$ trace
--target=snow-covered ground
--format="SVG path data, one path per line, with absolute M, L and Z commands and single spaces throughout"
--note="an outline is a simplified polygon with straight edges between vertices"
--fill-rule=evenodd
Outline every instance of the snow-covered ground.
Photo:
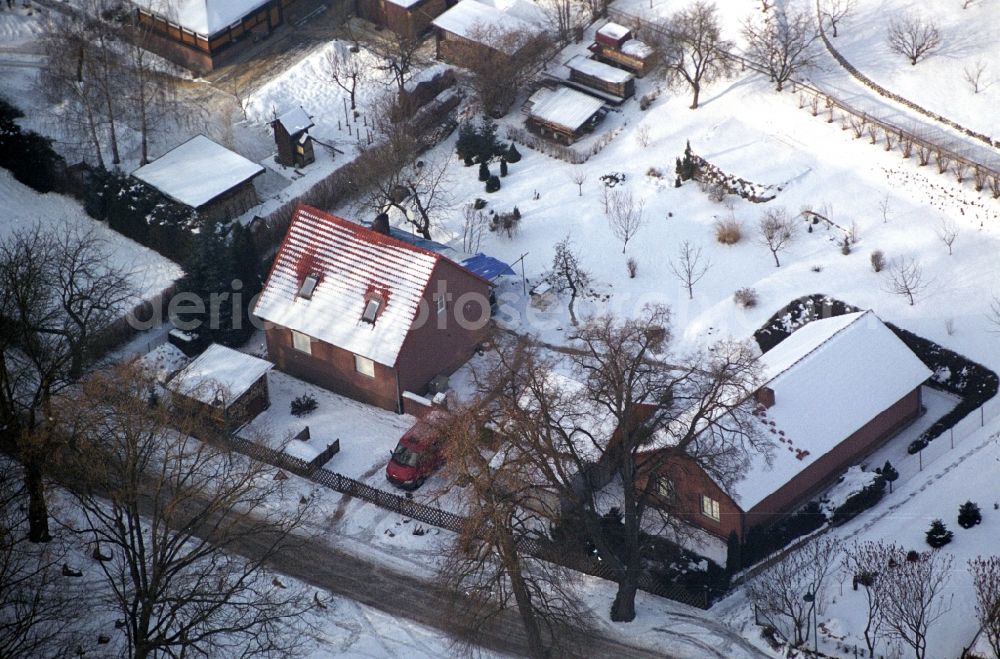
M 89 217 L 78 202 L 66 196 L 54 193 L 41 194 L 17 181 L 8 171 L 0 169 L 0 199 L 4 208 L 0 215 L 0 239 L 6 239 L 15 233 L 30 231 L 38 227 L 69 233 L 75 232 L 81 235 L 91 231 L 103 244 L 103 248 L 110 256 L 109 264 L 130 273 L 129 280 L 136 293 L 136 303 L 160 293 L 182 275 L 180 267 L 175 263 L 121 235 Z

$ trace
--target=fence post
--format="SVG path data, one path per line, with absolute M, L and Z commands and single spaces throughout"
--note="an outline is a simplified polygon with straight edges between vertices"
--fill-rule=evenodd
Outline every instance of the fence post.
M 919 471 L 922 471 L 922 449 L 918 451 L 919 465 Z
M 953 426 L 949 429 L 950 435 L 950 440 L 951 444 L 950 448 L 954 450 L 954 426 Z
M 985 424 L 984 419 L 984 412 L 985 404 L 980 407 L 981 417 L 981 426 L 982 428 Z

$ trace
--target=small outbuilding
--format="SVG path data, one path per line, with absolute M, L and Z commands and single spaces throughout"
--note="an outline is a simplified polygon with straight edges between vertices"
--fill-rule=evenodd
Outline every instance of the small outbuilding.
M 526 123 L 529 129 L 543 136 L 568 145 L 573 143 L 583 135 L 591 131 L 606 115 L 603 101 L 587 94 L 567 87 L 560 87 L 553 89 L 542 87 L 529 98 L 525 108 L 528 115 Z
M 234 430 L 248 422 L 270 405 L 266 374 L 274 367 L 270 362 L 218 344 L 212 344 L 208 349 L 174 376 L 167 385 L 172 394 L 175 405 L 181 409 L 192 409 L 214 420 L 221 429 Z
M 537 6 L 524 0 L 515 0 L 502 4 L 488 0 L 462 0 L 433 20 L 436 37 L 437 58 L 457 66 L 462 66 L 469 61 L 489 56 L 488 51 L 499 52 L 508 57 L 516 59 L 519 55 L 519 49 L 529 47 L 533 38 L 544 33 L 545 16 Z M 516 34 L 519 38 L 506 38 Z
M 623 99 L 632 97 L 635 91 L 634 76 L 631 72 L 581 55 L 576 55 L 565 64 L 570 72 L 570 80 L 610 95 Z
M 235 218 L 259 203 L 252 180 L 265 171 L 263 167 L 226 148 L 203 135 L 198 135 L 169 151 L 148 164 L 133 171 L 132 176 L 155 189 L 171 200 L 196 210 L 201 218 L 213 221 L 223 221 Z
M 631 30 L 617 23 L 610 22 L 597 30 L 594 43 L 590 45 L 589 49 L 597 60 L 629 71 L 642 78 L 655 64 L 655 53 L 652 48 L 645 43 L 633 37 Z
M 303 167 L 315 161 L 313 142 L 307 131 L 314 126 L 311 116 L 300 106 L 276 117 L 271 123 L 278 152 L 275 160 L 280 164 L 289 167 Z
M 387 28 L 401 37 L 413 39 L 418 37 L 430 27 L 433 20 L 447 10 L 448 4 L 447 0 L 357 0 L 357 10 L 358 16 L 379 26 Z

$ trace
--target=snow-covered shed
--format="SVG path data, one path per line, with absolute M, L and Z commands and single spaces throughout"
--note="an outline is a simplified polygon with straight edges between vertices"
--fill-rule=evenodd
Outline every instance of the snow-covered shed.
M 921 414 L 921 387 L 933 373 L 871 310 L 811 321 L 759 358 L 764 379 L 752 402 L 760 431 L 773 447 L 770 456 L 754 454 L 739 480 L 726 492 L 692 464 L 680 469 L 661 466 L 657 477 L 671 480 L 670 487 L 684 503 L 687 518 L 700 527 L 725 539 L 732 530 L 742 537 L 751 527 L 768 524 L 795 510 L 852 465 L 858 463 Z
M 253 313 L 268 323 L 265 332 L 269 355 L 279 369 L 342 394 L 399 412 L 404 391 L 422 394 L 436 376 L 450 373 L 466 361 L 483 337 L 490 314 L 490 283 L 444 256 L 304 205 L 297 208 Z
M 570 80 L 609 94 L 625 99 L 634 95 L 634 75 L 630 72 L 581 55 L 577 55 L 567 61 L 566 66 L 570 72 Z
M 144 46 L 173 61 L 198 73 L 207 73 L 220 64 L 231 59 L 249 45 L 269 36 L 273 30 L 295 16 L 304 19 L 321 6 L 344 12 L 349 9 L 346 2 L 324 2 L 320 0 L 169 0 L 129 0 L 134 8 L 137 23 L 144 29 Z
M 603 101 L 587 94 L 567 87 L 560 86 L 554 89 L 542 87 L 529 97 L 526 106 L 527 114 L 526 126 L 544 136 L 566 144 L 571 144 L 585 133 L 590 131 L 602 120 L 606 113 Z
M 167 385 L 174 396 L 175 404 L 181 407 L 192 406 L 227 429 L 235 429 L 245 424 L 269 406 L 267 374 L 273 366 L 270 362 L 219 344 L 212 344 L 203 353 L 175 375 Z
M 181 204 L 197 210 L 202 218 L 213 220 L 231 219 L 247 211 L 259 202 L 252 180 L 264 171 L 263 167 L 220 145 L 203 135 L 196 135 L 148 164 L 133 171 L 132 176 L 157 190 L 165 196 Z
M 314 126 L 312 118 L 302 107 L 299 106 L 275 117 L 271 124 L 278 153 L 275 160 L 282 165 L 292 167 L 303 167 L 315 161 L 315 156 L 312 140 L 307 131 Z
M 530 41 L 530 37 L 542 34 L 546 23 L 544 14 L 536 4 L 522 0 L 462 0 L 433 20 L 437 45 L 437 58 L 460 67 L 471 58 L 481 57 L 484 49 L 499 51 L 510 57 L 517 57 L 519 48 L 525 47 Z M 517 35 L 516 39 L 507 35 Z
M 655 64 L 655 51 L 646 43 L 633 37 L 633 32 L 626 27 L 610 21 L 596 31 L 594 42 L 588 47 L 596 59 L 606 63 L 627 70 L 642 78 Z

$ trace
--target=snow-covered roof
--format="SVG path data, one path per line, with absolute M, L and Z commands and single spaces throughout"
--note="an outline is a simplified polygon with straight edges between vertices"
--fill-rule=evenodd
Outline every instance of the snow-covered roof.
M 209 405 L 215 405 L 219 400 L 228 404 L 242 395 L 274 366 L 270 362 L 238 351 L 219 344 L 212 344 L 198 357 L 176 375 L 168 384 L 171 390 Z
M 750 509 L 928 379 L 932 373 L 923 363 L 871 310 L 811 321 L 796 331 L 760 358 L 767 386 L 774 391 L 775 404 L 760 415 L 765 431 L 777 444 L 769 467 L 763 456 L 754 456 L 744 479 L 735 484 L 733 495 L 744 510 Z
M 653 49 L 643 41 L 636 39 L 631 39 L 622 44 L 620 49 L 623 54 L 640 59 L 646 59 L 653 55 Z
M 191 31 L 206 36 L 210 36 L 224 29 L 265 4 L 269 0 L 168 0 L 132 0 L 133 3 L 151 13 L 158 15 Z
M 613 22 L 609 22 L 597 30 L 597 34 L 616 40 L 620 40 L 626 37 L 630 34 L 630 30 L 624 26 Z
M 418 4 L 423 0 L 386 0 L 391 4 L 398 6 L 405 9 L 409 9 Z
M 603 101 L 594 97 L 567 87 L 560 87 L 554 90 L 542 87 L 529 98 L 531 117 L 564 127 L 569 130 L 575 132 L 600 110 L 603 105 Z
M 277 120 L 288 133 L 292 135 L 311 128 L 314 124 L 309 114 L 300 106 L 279 115 Z
M 433 20 L 432 24 L 439 29 L 479 43 L 501 34 L 515 34 L 528 35 L 540 33 L 542 18 L 536 6 L 519 0 L 505 3 L 494 3 L 484 0 L 462 0 Z M 514 48 L 516 40 L 508 44 L 498 45 Z M 494 47 L 499 44 L 486 43 L 489 46 Z
M 634 78 L 633 74 L 624 70 L 580 55 L 576 55 L 565 64 L 569 69 L 574 70 L 602 81 L 614 84 L 623 84 Z
M 263 167 L 220 145 L 203 135 L 198 135 L 174 148 L 152 162 L 132 172 L 132 176 L 152 186 L 171 199 L 194 208 L 199 208 L 235 187 L 253 178 L 264 171 Z
M 296 211 L 254 312 L 261 319 L 302 333 L 390 367 L 394 365 L 405 338 L 417 314 L 435 266 L 444 257 L 307 206 L 300 206 Z M 366 305 L 372 296 L 377 296 L 383 301 L 373 324 L 362 320 Z M 319 276 L 309 300 L 299 295 L 304 279 L 312 273 Z

